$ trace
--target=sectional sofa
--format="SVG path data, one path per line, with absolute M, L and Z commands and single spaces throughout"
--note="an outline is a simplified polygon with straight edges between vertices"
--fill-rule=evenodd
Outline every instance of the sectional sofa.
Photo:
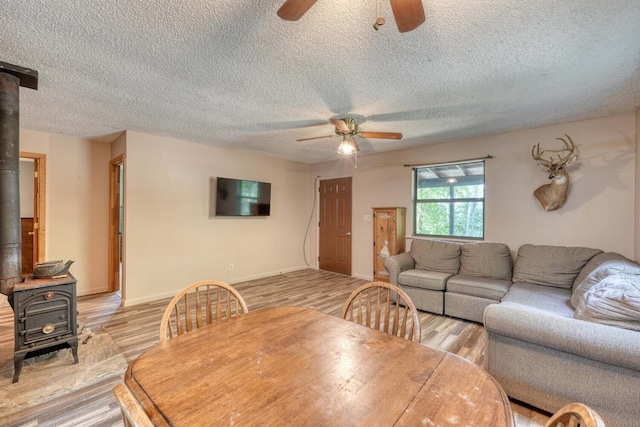
M 430 240 L 413 240 L 410 252 L 391 257 L 384 263 L 390 274 L 390 281 L 406 291 L 419 309 L 484 323 L 486 332 L 485 367 L 503 387 L 509 396 L 549 412 L 554 412 L 567 403 L 577 401 L 587 404 L 600 413 L 608 427 L 640 426 L 640 266 L 621 255 L 588 248 L 526 245 L 520 246 L 513 264 L 508 246 L 497 243 L 461 243 Z
M 389 279 L 391 283 L 398 285 L 408 294 L 418 309 L 438 314 L 444 314 L 478 322 L 482 322 L 484 310 L 487 305 L 500 302 L 512 285 L 512 262 L 511 251 L 507 245 L 499 243 L 462 243 L 417 239 L 412 241 L 410 251 L 387 258 L 384 264 L 390 275 Z

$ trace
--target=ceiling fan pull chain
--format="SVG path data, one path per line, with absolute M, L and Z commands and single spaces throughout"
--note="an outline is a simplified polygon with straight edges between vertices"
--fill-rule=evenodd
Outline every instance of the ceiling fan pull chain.
M 376 0 L 376 18 L 374 22 L 373 26 L 376 31 L 380 29 L 381 26 L 385 24 L 385 19 L 381 15 L 381 0 Z

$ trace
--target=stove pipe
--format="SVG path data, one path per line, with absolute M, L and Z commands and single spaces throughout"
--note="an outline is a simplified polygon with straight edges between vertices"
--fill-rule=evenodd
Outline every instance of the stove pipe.
M 15 284 L 22 281 L 21 232 L 20 205 L 19 169 L 19 89 L 21 85 L 37 89 L 37 72 L 23 68 L 0 62 L 0 292 L 6 295 L 11 295 Z

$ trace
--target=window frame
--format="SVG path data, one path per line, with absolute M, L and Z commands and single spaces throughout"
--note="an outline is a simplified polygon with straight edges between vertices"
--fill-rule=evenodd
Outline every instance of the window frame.
M 417 237 L 429 237 L 455 239 L 477 241 L 483 241 L 485 234 L 486 200 L 486 162 L 482 160 L 455 162 L 418 166 L 413 169 L 413 187 L 412 194 L 413 216 L 413 235 Z M 483 173 L 481 182 L 483 186 L 483 198 L 454 198 L 455 187 L 459 187 L 465 185 L 458 182 L 449 184 L 449 193 L 450 197 L 445 199 L 418 199 L 418 188 L 419 173 L 420 169 L 437 167 L 442 166 L 452 166 L 466 164 L 470 163 L 482 163 L 483 167 Z M 460 236 L 452 234 L 428 234 L 418 233 L 418 206 L 425 203 L 432 204 L 448 204 L 449 216 L 448 220 L 450 232 L 455 227 L 454 214 L 455 216 L 454 204 L 462 202 L 468 203 L 479 202 L 482 204 L 482 224 L 480 237 L 470 236 Z

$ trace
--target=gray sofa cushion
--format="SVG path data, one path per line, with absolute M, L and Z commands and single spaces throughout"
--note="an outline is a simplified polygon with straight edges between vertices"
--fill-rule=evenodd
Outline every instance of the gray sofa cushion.
M 418 288 L 441 291 L 444 291 L 447 280 L 453 274 L 434 271 L 413 269 L 402 272 L 398 276 L 398 284 Z
M 640 275 L 620 273 L 607 276 L 587 290 L 578 302 L 574 317 L 577 319 L 591 321 L 633 330 L 640 331 Z
M 571 289 L 577 276 L 584 266 L 595 256 L 603 252 L 601 250 L 581 247 L 571 247 L 534 245 L 526 244 L 519 248 L 514 268 L 513 281 L 537 284 L 547 286 Z
M 637 264 L 621 256 L 621 258 L 610 259 L 601 263 L 576 286 L 574 286 L 573 294 L 571 300 L 572 306 L 576 308 L 586 292 L 606 278 L 612 275 L 640 275 L 640 266 Z
M 492 300 L 496 301 L 500 301 L 510 288 L 511 284 L 511 280 L 504 280 L 482 277 L 478 277 L 463 275 L 456 275 L 447 280 L 446 287 L 447 292 L 468 295 Z
M 553 287 L 527 283 L 514 283 L 507 294 L 502 298 L 502 303 L 515 303 L 530 308 L 548 312 L 560 316 L 573 318 L 574 314 L 574 310 L 570 303 L 571 294 L 571 290 L 567 289 Z
M 460 266 L 460 252 L 461 254 L 460 244 L 456 243 L 431 240 L 416 239 L 411 242 L 410 254 L 414 258 L 417 269 L 428 270 L 452 274 L 458 274 Z
M 512 264 L 511 251 L 507 245 L 500 243 L 470 243 L 462 245 L 460 259 L 460 275 L 492 278 L 506 280 L 510 281 L 512 277 Z

